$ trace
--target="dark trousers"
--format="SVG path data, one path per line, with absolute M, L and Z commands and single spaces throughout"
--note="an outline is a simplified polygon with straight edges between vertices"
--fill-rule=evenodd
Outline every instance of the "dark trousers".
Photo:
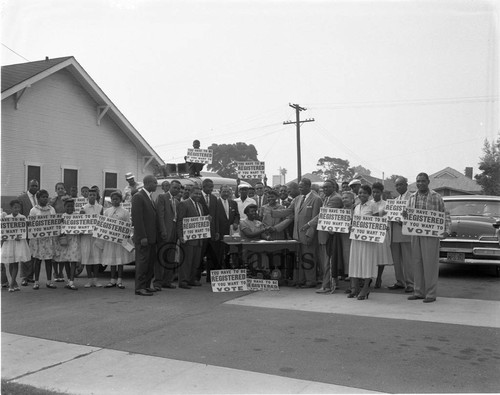
M 210 270 L 216 270 L 220 268 L 219 264 L 218 247 L 218 242 L 214 240 L 208 239 L 203 239 L 202 249 L 200 261 L 200 265 L 196 275 L 198 282 L 201 278 L 202 267 L 201 261 L 206 255 L 207 259 L 207 267 L 205 268 L 207 273 L 207 282 L 210 281 Z
M 174 269 L 177 265 L 175 261 L 176 240 L 169 242 L 165 242 L 158 246 L 158 258 L 155 262 L 154 269 L 154 279 L 153 283 L 154 287 L 160 287 L 169 285 L 172 283 L 174 275 Z
M 34 268 L 32 260 L 25 262 L 21 262 L 20 267 L 20 274 L 21 280 L 28 279 L 33 280 L 34 278 Z
M 179 278 L 178 280 L 179 284 L 184 283 L 192 283 L 196 280 L 197 274 L 199 270 L 201 260 L 202 246 L 202 240 L 197 240 L 195 241 L 189 241 L 189 243 L 180 244 L 180 248 L 182 249 L 181 256 L 183 256 L 183 260 L 180 264 L 179 269 Z
M 135 290 L 137 291 L 142 289 L 151 288 L 151 281 L 153 277 L 155 264 L 157 260 L 157 248 L 156 244 L 149 244 L 146 246 L 141 246 L 141 244 L 135 244 Z

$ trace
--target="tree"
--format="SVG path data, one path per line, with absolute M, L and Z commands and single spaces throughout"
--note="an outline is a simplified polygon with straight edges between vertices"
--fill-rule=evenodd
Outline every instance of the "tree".
M 489 195 L 493 195 L 500 196 L 500 134 L 496 140 L 490 143 L 486 138 L 485 140 L 483 150 L 484 156 L 480 158 L 479 169 L 483 172 L 474 176 L 477 182 L 482 188 L 484 194 Z
M 364 166 L 359 165 L 352 168 L 355 174 L 364 175 L 371 175 L 371 171 L 369 169 L 362 167 Z
M 237 178 L 236 161 L 257 161 L 257 151 L 253 144 L 248 145 L 242 142 L 240 142 L 233 144 L 223 144 L 219 145 L 214 143 L 207 148 L 213 150 L 213 159 L 212 164 L 207 164 L 207 170 L 217 172 L 220 176 L 230 178 Z
M 286 168 L 281 168 L 280 166 L 280 175 L 283 176 L 283 182 L 286 182 L 286 178 L 287 170 Z
M 349 161 L 339 158 L 334 158 L 326 156 L 319 159 L 317 165 L 321 169 L 311 172 L 314 174 L 318 175 L 324 179 L 330 178 L 341 181 L 353 178 L 354 174 L 353 168 L 349 167 Z
M 393 182 L 394 183 L 395 183 L 397 178 L 403 177 L 403 176 L 395 174 L 394 174 L 389 177 L 387 179 Z

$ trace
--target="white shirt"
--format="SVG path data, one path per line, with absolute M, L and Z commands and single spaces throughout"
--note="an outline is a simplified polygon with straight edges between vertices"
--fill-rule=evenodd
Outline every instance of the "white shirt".
M 252 204 L 256 205 L 256 203 L 254 199 L 253 198 L 249 198 L 247 197 L 244 202 L 243 200 L 242 202 L 241 198 L 239 198 L 235 199 L 238 205 L 238 209 L 240 216 L 240 220 L 247 219 L 247 215 L 243 213 L 245 209 L 248 205 Z

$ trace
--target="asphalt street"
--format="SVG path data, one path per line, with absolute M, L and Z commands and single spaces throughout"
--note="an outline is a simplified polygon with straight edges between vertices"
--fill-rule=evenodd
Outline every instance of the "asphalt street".
M 338 385 L 356 389 L 395 393 L 475 392 L 497 392 L 500 387 L 500 280 L 492 267 L 480 267 L 441 265 L 437 303 L 425 304 L 407 301 L 405 293 L 386 289 L 394 282 L 393 269 L 389 266 L 384 274 L 382 289 L 372 291 L 368 301 L 348 300 L 343 292 L 347 283 L 333 295 L 316 295 L 313 290 L 284 288 L 279 292 L 262 292 L 212 293 L 208 284 L 188 290 L 168 289 L 149 297 L 135 296 L 133 290 L 133 267 L 126 268 L 125 289 L 83 288 L 84 278 L 75 281 L 81 287 L 75 292 L 60 287 L 54 291 L 43 287 L 38 291 L 23 286 L 21 292 L 9 293 L 2 289 L 2 332 L 116 351 L 260 373 L 286 378 Z M 190 379 L 210 393 L 210 382 L 201 374 Z M 2 349 L 2 367 L 13 359 Z M 101 282 L 106 283 L 108 274 L 103 272 Z M 25 358 L 37 358 L 32 352 Z

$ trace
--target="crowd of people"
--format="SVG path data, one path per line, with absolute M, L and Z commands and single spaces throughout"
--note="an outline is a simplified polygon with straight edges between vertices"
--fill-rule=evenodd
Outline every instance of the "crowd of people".
M 260 272 L 263 277 L 269 276 L 274 268 L 280 267 L 288 285 L 303 288 L 314 288 L 316 293 L 327 294 L 342 289 L 350 299 L 368 300 L 372 288 L 381 288 L 384 266 L 394 265 L 396 282 L 387 288 L 409 293 L 409 300 L 435 301 L 438 277 L 439 237 L 403 235 L 401 221 L 388 222 L 386 240 L 380 243 L 350 239 L 349 234 L 318 230 L 318 220 L 321 207 L 348 209 L 353 215 L 386 216 L 383 184 L 363 185 L 357 179 L 342 182 L 340 187 L 336 180 L 326 179 L 320 188 L 305 177 L 298 183 L 270 187 L 259 181 L 252 187 L 240 184 L 236 191 L 226 184 L 214 192 L 214 182 L 206 177 L 200 185 L 182 185 L 179 180 L 164 181 L 161 186 L 162 193 L 157 195 L 158 180 L 150 174 L 138 183 L 132 173 L 126 173 L 127 187 L 110 193 L 111 203 L 105 202 L 97 186 L 80 188 L 81 196 L 88 200 L 81 209 L 75 211 L 75 198 L 79 197 L 77 188 L 71 187 L 69 195 L 63 182 L 55 185 L 55 196 L 50 200 L 48 191 L 40 188 L 37 180 L 30 180 L 28 190 L 10 203 L 11 213 L 7 217 L 26 217 L 60 213 L 64 217 L 76 214 L 99 214 L 133 223 L 132 240 L 135 248 L 131 251 L 122 245 L 85 235 L 64 234 L 28 240 L 10 240 L 3 242 L 1 255 L 2 267 L 2 285 L 14 292 L 20 289 L 16 280 L 20 267 L 21 287 L 32 283 L 35 290 L 40 288 L 41 262 L 45 262 L 47 289 L 56 288 L 55 282 L 65 282 L 65 288 L 76 291 L 75 272 L 78 265 L 85 265 L 88 278 L 85 288 L 102 287 L 97 278 L 100 265 L 111 266 L 110 281 L 103 286 L 124 289 L 122 266 L 135 261 L 135 294 L 149 297 L 166 288 L 188 288 L 201 286 L 202 272 L 206 272 L 206 282 L 211 283 L 211 270 L 243 266 Z M 445 212 L 443 200 L 437 193 L 429 189 L 429 177 L 423 172 L 416 177 L 417 192 L 408 192 L 408 182 L 403 176 L 396 179 L 397 200 L 404 201 L 407 207 Z M 228 245 L 223 241 L 232 240 L 295 240 L 299 246 L 296 255 L 253 254 L 245 248 L 240 259 L 230 260 Z M 210 237 L 201 239 L 185 239 L 184 218 L 207 216 L 210 224 Z M 442 238 L 447 235 L 450 219 L 446 215 L 446 226 Z M 130 203 L 130 211 L 123 203 Z

